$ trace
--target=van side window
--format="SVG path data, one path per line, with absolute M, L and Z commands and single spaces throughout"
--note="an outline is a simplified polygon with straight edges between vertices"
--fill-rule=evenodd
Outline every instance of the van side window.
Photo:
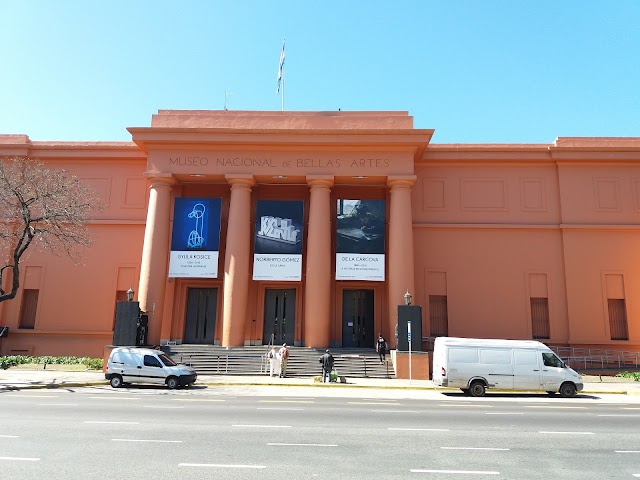
M 149 355 L 145 355 L 144 358 L 144 365 L 146 366 L 153 367 L 157 367 L 161 368 L 162 366 L 160 362 L 156 357 Z
M 537 355 L 536 351 L 530 350 L 514 350 L 514 364 L 521 366 L 538 366 Z
M 561 368 L 563 365 L 561 360 L 556 356 L 552 353 L 544 353 L 542 354 L 544 363 L 545 366 L 556 367 Z

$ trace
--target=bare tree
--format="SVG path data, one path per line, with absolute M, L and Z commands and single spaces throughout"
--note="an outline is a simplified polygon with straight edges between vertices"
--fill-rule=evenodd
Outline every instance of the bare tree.
M 89 214 L 93 209 L 100 209 L 96 193 L 77 177 L 64 170 L 49 168 L 41 161 L 24 157 L 0 158 L 0 264 L 0 302 L 15 298 L 20 286 L 20 262 L 26 258 L 25 254 L 28 249 L 41 249 L 57 255 L 64 254 L 77 262 L 82 249 L 90 245 L 93 239 L 86 225 Z M 5 275 L 10 274 L 11 280 L 10 284 L 5 290 Z

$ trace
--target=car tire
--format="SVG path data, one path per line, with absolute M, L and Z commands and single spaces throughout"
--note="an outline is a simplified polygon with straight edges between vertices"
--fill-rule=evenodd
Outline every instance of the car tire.
M 179 385 L 178 379 L 177 378 L 172 376 L 172 377 L 167 378 L 166 383 L 168 387 L 168 388 L 172 390 L 177 388 Z
M 559 391 L 562 397 L 566 398 L 570 398 L 575 396 L 577 392 L 575 385 L 571 383 L 567 382 L 567 383 L 562 384 Z
M 474 397 L 481 397 L 485 395 L 486 388 L 483 382 L 478 380 L 472 382 L 469 389 L 469 394 Z
M 112 388 L 119 388 L 123 385 L 123 381 L 121 376 L 119 375 L 113 375 L 110 380 L 110 384 Z

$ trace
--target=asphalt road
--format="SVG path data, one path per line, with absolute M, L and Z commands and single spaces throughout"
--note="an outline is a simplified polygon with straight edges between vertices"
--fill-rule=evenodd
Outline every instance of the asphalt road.
M 169 391 L 163 388 L 147 387 L 114 390 L 104 386 L 51 391 L 41 390 L 1 393 L 0 398 L 0 479 L 147 479 L 170 478 L 209 479 L 399 479 L 412 478 L 445 479 L 455 478 L 552 479 L 631 479 L 640 477 L 640 399 L 623 396 L 600 397 L 582 396 L 571 399 L 541 395 L 489 395 L 483 398 L 469 398 L 455 393 L 354 391 L 346 395 L 344 390 L 281 388 L 231 387 Z

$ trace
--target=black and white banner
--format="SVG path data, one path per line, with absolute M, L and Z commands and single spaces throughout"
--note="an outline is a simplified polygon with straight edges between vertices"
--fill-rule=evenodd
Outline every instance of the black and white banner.
M 385 200 L 354 200 L 340 199 L 338 202 L 336 228 L 337 235 L 336 242 L 336 280 L 352 280 L 385 281 Z
M 255 243 L 254 254 L 253 280 L 286 281 L 300 281 L 302 276 L 303 201 L 265 200 L 258 200 L 256 208 Z

